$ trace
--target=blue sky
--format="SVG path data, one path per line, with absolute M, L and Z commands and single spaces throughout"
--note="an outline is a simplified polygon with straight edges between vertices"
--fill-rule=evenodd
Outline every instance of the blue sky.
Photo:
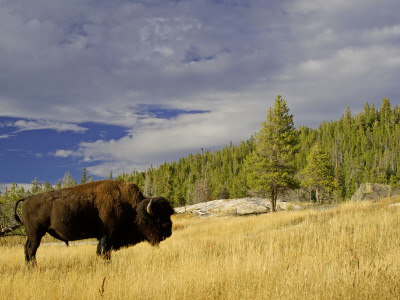
M 248 138 L 258 130 L 277 94 L 282 94 L 295 118 L 296 125 L 318 126 L 322 121 L 339 119 L 348 105 L 353 112 L 361 111 L 365 102 L 380 104 L 382 97 L 388 97 L 392 104 L 399 104 L 400 52 L 400 3 L 396 0 L 347 1 L 297 0 L 270 1 L 258 0 L 135 1 L 49 0 L 0 0 L 0 183 L 29 183 L 36 177 L 41 181 L 57 182 L 68 170 L 79 181 L 83 166 L 94 178 L 107 178 L 111 169 L 114 174 L 139 170 L 206 149 L 218 149 L 231 141 L 235 143 Z

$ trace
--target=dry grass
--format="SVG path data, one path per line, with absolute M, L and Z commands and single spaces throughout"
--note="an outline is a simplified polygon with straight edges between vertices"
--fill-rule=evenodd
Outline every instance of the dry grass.
M 112 262 L 105 262 L 95 256 L 96 245 L 75 245 L 68 248 L 64 245 L 41 245 L 37 255 L 38 267 L 32 269 L 24 265 L 22 243 L 15 245 L 9 244 L 0 246 L 0 299 L 226 299 L 400 299 L 400 206 L 388 207 L 389 203 L 400 199 L 390 200 L 386 199 L 376 203 L 351 203 L 325 211 L 307 210 L 246 217 L 225 217 L 204 219 L 174 216 L 174 234 L 156 249 L 145 243 L 113 253 Z

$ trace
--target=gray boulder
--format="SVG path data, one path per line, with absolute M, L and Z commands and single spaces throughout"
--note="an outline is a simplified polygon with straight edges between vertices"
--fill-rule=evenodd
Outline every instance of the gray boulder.
M 378 200 L 386 197 L 390 197 L 400 195 L 400 190 L 387 185 L 375 183 L 363 183 L 354 194 L 351 199 L 353 201 L 358 201 L 367 200 L 378 201 Z
M 241 216 L 255 214 L 259 214 L 268 213 L 270 210 L 270 203 L 269 199 L 255 198 L 244 198 L 242 199 L 231 199 L 215 200 L 191 205 L 183 207 L 175 208 L 175 212 L 179 214 L 185 213 L 189 213 L 198 216 L 206 217 L 213 216 L 227 216 L 232 215 Z M 278 200 L 277 205 L 278 210 L 283 210 L 300 209 L 297 205 L 290 203 L 284 201 Z

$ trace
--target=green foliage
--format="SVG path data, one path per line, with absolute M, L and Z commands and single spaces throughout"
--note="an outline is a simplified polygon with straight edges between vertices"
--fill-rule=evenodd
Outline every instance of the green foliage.
M 296 171 L 295 154 L 298 149 L 298 133 L 294 126 L 293 119 L 293 115 L 289 114 L 289 110 L 283 97 L 279 94 L 276 99 L 274 108 L 269 109 L 265 122 L 262 123 L 262 129 L 257 133 L 255 149 L 248 157 L 246 161 L 247 176 L 249 186 L 256 191 L 270 194 L 272 212 L 276 210 L 276 201 L 279 194 L 289 189 L 297 187 L 297 182 L 294 176 Z
M 53 191 L 55 189 L 51 183 L 47 182 L 41 183 L 37 177 L 32 182 L 32 189 L 25 191 L 24 187 L 19 187 L 16 183 L 12 183 L 10 189 L 6 188 L 5 192 L 0 194 L 0 229 L 8 228 L 9 231 L 11 227 L 16 224 L 14 217 L 14 213 L 15 203 L 20 199 L 33 195 L 45 192 Z M 69 172 L 66 172 L 62 180 L 57 183 L 56 188 L 68 187 L 75 186 L 76 182 Z M 22 227 L 12 232 L 14 233 L 21 233 Z M 92 177 L 89 175 L 85 175 L 88 180 L 92 181 Z M 9 235 L 8 231 L 5 232 Z
M 34 195 L 37 194 L 54 190 L 54 188 L 50 182 L 41 183 L 37 177 L 35 177 L 35 178 L 32 182 L 32 186 L 31 190 L 26 192 L 26 196 L 30 195 Z
M 300 172 L 302 178 L 301 185 L 307 188 L 310 188 L 315 191 L 316 195 L 316 201 L 320 204 L 322 201 L 320 194 L 322 191 L 326 191 L 330 192 L 334 190 L 335 186 L 334 182 L 334 169 L 331 163 L 329 156 L 323 152 L 319 140 L 311 149 L 310 153 L 307 157 L 307 164 L 305 168 Z
M 47 192 L 55 190 L 54 189 L 54 188 L 50 182 L 45 182 L 43 185 L 43 189 L 42 187 L 43 192 Z
M 317 135 L 316 139 L 321 140 L 321 145 L 324 152 L 328 154 L 335 169 L 335 180 L 341 184 L 342 192 L 342 197 L 349 198 L 362 183 L 369 182 L 388 184 L 395 186 L 399 184 L 400 174 L 400 111 L 397 105 L 392 109 L 389 99 L 383 98 L 380 110 L 376 110 L 374 105 L 365 104 L 363 111 L 356 115 L 352 115 L 348 109 L 339 121 L 324 122 L 316 131 Z M 305 147 L 307 154 L 310 150 Z
M 83 167 L 81 178 L 80 184 L 83 184 L 92 182 L 93 180 L 92 176 L 87 173 L 86 167 Z M 72 184 L 73 187 L 73 181 L 75 181 L 73 178 L 72 181 L 70 184 Z M 76 181 L 75 184 L 76 186 Z
M 298 147 L 290 146 L 291 136 L 283 136 L 288 148 L 292 147 L 296 159 L 289 162 L 287 174 L 283 173 L 281 177 L 276 176 L 280 173 L 270 173 L 271 178 L 277 178 L 277 182 L 282 182 L 291 177 L 294 168 L 298 173 L 307 166 L 307 158 L 316 142 L 320 141 L 321 152 L 325 153 L 333 167 L 333 175 L 334 189 L 330 186 L 324 186 L 325 190 L 329 191 L 329 197 L 337 201 L 350 198 L 357 188 L 364 182 L 371 182 L 389 184 L 395 187 L 400 187 L 400 109 L 397 105 L 393 107 L 388 99 L 384 97 L 380 108 L 376 109 L 374 104 L 365 103 L 363 112 L 353 115 L 348 107 L 344 108 L 345 112 L 340 120 L 324 122 L 316 129 L 301 126 L 296 130 L 299 142 Z M 198 187 L 203 185 L 206 178 L 206 186 L 208 190 L 206 199 L 232 198 L 239 198 L 248 196 L 250 189 L 265 190 L 269 188 L 264 180 L 260 180 L 248 174 L 256 169 L 271 169 L 272 163 L 255 155 L 253 151 L 262 139 L 267 141 L 264 146 L 258 145 L 258 151 L 262 152 L 269 142 L 259 133 L 255 137 L 251 137 L 248 141 L 234 145 L 230 144 L 219 150 L 213 151 L 205 151 L 182 158 L 175 162 L 167 162 L 157 167 L 152 166 L 144 172 L 139 172 L 135 170 L 131 173 L 118 175 L 116 179 L 124 180 L 136 183 L 146 195 L 159 195 L 168 196 L 175 206 L 187 205 L 197 201 Z M 287 109 L 273 107 L 270 111 L 276 110 L 286 117 L 281 120 L 276 120 L 277 125 L 275 129 L 271 127 L 270 134 L 273 139 L 279 140 L 278 124 L 289 124 L 285 131 L 294 132 L 293 123 L 289 120 L 293 117 L 289 115 Z M 279 142 L 275 148 L 271 148 L 267 155 L 274 154 L 273 150 L 281 152 L 281 146 L 284 152 L 288 151 Z M 267 124 L 274 119 L 268 119 L 263 124 L 262 131 Z M 290 151 L 285 154 L 290 156 Z
M 32 181 L 32 185 L 31 192 L 33 194 L 37 194 L 42 192 L 42 188 L 40 183 L 37 177 L 34 177 L 36 178 Z
M 3 204 L 7 202 L 11 202 L 14 203 L 25 196 L 25 191 L 23 187 L 19 187 L 16 183 L 12 183 L 11 187 L 10 189 L 6 188 L 5 194 L 1 195 L 1 203 Z
M 145 195 L 152 196 L 159 195 L 167 197 L 176 206 L 182 206 L 212 199 L 229 198 L 239 198 L 247 196 L 247 180 L 243 162 L 248 154 L 253 148 L 253 140 L 252 138 L 245 142 L 242 142 L 235 146 L 231 143 L 220 150 L 212 151 L 205 151 L 195 154 L 189 154 L 188 157 L 180 158 L 177 162 L 165 163 L 156 168 L 151 166 L 148 170 L 141 172 L 134 170 L 129 174 L 124 173 L 114 178 L 117 180 L 124 180 L 129 182 L 133 182 L 139 186 Z
M 72 176 L 70 172 L 68 171 L 67 171 L 62 179 L 61 186 L 61 188 L 65 188 L 72 187 L 76 186 L 77 184 L 75 180 Z
M 16 201 L 17 201 L 25 196 L 25 191 L 23 187 L 19 187 L 17 184 L 13 183 L 12 184 L 10 189 L 6 188 L 5 192 L 2 194 L 0 194 L 0 229 L 6 228 L 11 225 L 16 223 L 14 219 L 14 209 Z
M 88 177 L 86 167 L 84 167 L 82 171 L 81 180 L 80 184 L 84 184 L 87 183 L 88 178 L 86 177 Z

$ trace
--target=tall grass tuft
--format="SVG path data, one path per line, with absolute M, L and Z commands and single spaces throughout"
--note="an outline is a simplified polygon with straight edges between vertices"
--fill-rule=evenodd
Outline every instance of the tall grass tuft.
M 69 246 L 49 244 L 40 245 L 37 255 L 37 268 L 27 267 L 24 262 L 23 245 L 20 241 L 0 244 L 0 299 L 226 299 L 400 299 L 400 206 L 388 206 L 399 199 L 386 199 L 376 203 L 364 202 L 350 203 L 324 211 L 306 210 L 245 217 L 194 218 L 183 216 L 174 216 L 174 228 L 172 237 L 161 243 L 160 247 L 155 248 L 146 243 L 114 252 L 110 263 L 95 256 L 96 245 L 90 244 Z

